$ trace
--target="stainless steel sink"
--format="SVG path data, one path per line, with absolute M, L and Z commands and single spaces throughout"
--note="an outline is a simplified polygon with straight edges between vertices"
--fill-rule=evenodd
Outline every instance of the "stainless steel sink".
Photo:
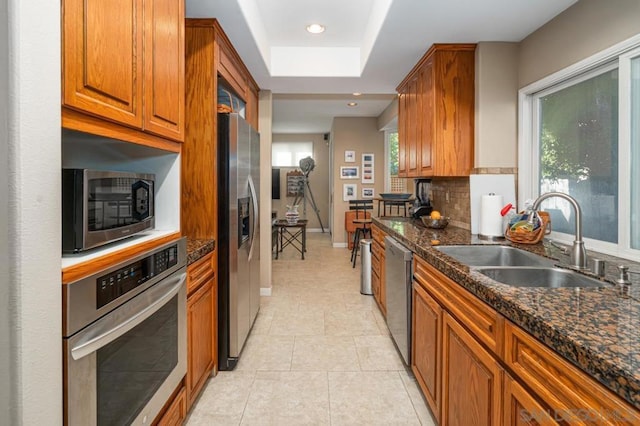
M 585 276 L 573 271 L 559 268 L 539 267 L 482 267 L 475 270 L 492 279 L 501 283 L 516 287 L 542 287 L 551 288 L 574 287 L 605 287 L 610 285 L 610 284 Z
M 513 247 L 496 245 L 466 245 L 464 246 L 438 246 L 434 248 L 468 266 L 539 266 L 552 267 L 554 263 L 553 260 L 522 250 Z

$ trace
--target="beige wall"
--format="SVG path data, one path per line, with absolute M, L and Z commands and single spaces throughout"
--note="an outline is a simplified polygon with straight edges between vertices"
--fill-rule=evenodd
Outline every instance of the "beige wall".
M 475 167 L 515 167 L 517 160 L 517 109 L 518 73 L 518 43 L 484 42 L 477 45 L 475 63 L 476 72 L 475 91 Z
M 274 134 L 272 138 L 273 142 L 304 142 L 309 141 L 313 142 L 313 157 L 315 161 L 315 167 L 309 176 L 309 183 L 314 199 L 319 210 L 321 220 L 326 232 L 328 229 L 329 207 L 329 147 L 328 141 L 324 141 L 324 134 Z M 299 170 L 299 168 L 288 168 L 280 167 L 280 192 L 281 198 L 278 200 L 272 200 L 272 209 L 277 211 L 278 218 L 284 218 L 286 210 L 286 205 L 290 204 L 294 201 L 293 197 L 286 197 L 286 173 L 292 170 Z M 320 229 L 320 224 L 309 200 L 307 200 L 306 213 L 306 218 L 308 221 L 307 229 Z M 303 218 L 303 206 L 300 202 L 299 212 Z
M 376 117 L 366 118 L 357 118 L 335 117 L 333 122 L 331 131 L 334 157 L 333 162 L 334 166 L 333 175 L 333 203 L 332 219 L 334 226 L 332 230 L 332 240 L 334 244 L 346 243 L 346 233 L 344 229 L 344 215 L 348 208 L 348 202 L 343 201 L 343 184 L 353 183 L 357 185 L 357 194 L 360 199 L 363 186 L 367 188 L 374 188 L 374 193 L 376 197 L 380 192 L 384 192 L 384 133 L 378 130 L 378 121 Z M 362 153 L 373 153 L 375 157 L 374 162 L 375 184 L 362 185 L 361 181 L 362 173 Z M 354 165 L 359 167 L 360 179 L 340 179 L 340 166 Z M 344 150 L 355 150 L 356 158 L 356 163 L 344 163 Z
M 271 217 L 270 213 L 271 209 L 271 144 L 272 138 L 271 134 L 272 118 L 272 93 L 268 90 L 261 90 L 259 94 L 259 111 L 260 153 L 260 212 L 261 210 L 260 223 L 261 236 L 260 243 L 260 274 L 261 294 L 266 295 L 270 295 L 271 287 L 272 266 L 271 261 Z
M 640 0 L 581 0 L 527 37 L 521 42 L 519 64 L 519 87 L 523 87 L 639 33 L 640 33 Z

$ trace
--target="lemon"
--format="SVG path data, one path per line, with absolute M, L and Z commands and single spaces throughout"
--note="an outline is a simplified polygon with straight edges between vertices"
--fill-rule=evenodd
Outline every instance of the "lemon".
M 439 211 L 433 210 L 430 216 L 431 219 L 436 220 L 441 219 L 441 213 Z

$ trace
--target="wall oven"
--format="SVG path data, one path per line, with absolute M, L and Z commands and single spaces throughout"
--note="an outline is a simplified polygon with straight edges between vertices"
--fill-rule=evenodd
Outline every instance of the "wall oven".
M 154 227 L 154 189 L 155 175 L 151 174 L 81 169 L 62 169 L 63 252 L 77 252 L 89 249 L 130 236 L 141 231 Z
M 64 406 L 64 417 L 66 425 L 150 425 L 184 377 L 187 369 L 186 348 L 187 341 L 186 316 L 186 243 L 184 238 L 147 252 L 88 277 L 63 286 L 64 315 L 63 320 L 64 375 L 65 379 Z

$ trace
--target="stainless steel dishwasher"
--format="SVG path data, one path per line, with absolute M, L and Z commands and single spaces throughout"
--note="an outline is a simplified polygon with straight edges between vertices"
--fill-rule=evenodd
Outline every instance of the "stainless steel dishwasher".
M 410 366 L 411 324 L 412 300 L 411 284 L 412 278 L 412 252 L 393 238 L 385 236 L 386 301 L 387 313 L 386 321 L 392 337 L 405 363 Z

